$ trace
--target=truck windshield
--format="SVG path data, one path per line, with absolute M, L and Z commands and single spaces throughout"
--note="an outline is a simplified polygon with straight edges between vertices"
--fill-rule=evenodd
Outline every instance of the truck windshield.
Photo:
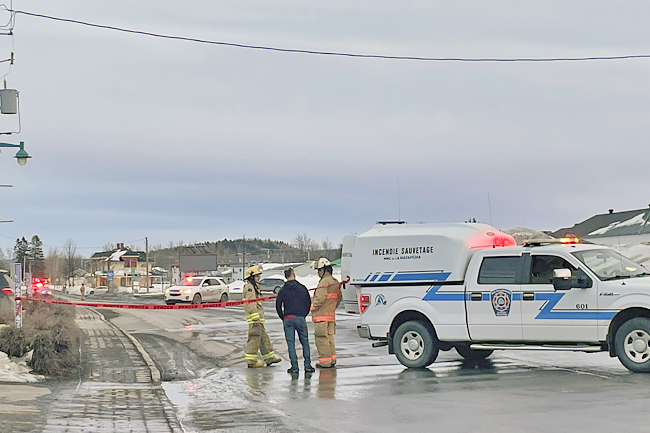
M 576 257 L 592 271 L 603 281 L 617 279 L 639 277 L 649 275 L 644 267 L 619 254 L 615 251 L 609 249 L 580 251 L 571 253 Z

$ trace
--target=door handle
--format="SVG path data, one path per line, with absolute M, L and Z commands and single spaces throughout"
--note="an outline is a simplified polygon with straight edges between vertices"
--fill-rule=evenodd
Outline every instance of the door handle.
M 481 301 L 482 299 L 482 293 L 480 292 L 472 292 L 470 297 L 471 301 Z
M 524 292 L 522 298 L 525 301 L 533 301 L 535 300 L 535 296 L 534 292 Z

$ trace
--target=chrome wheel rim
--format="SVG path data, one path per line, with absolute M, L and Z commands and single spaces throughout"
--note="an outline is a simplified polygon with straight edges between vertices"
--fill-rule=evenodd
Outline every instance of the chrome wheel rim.
M 625 352 L 630 360 L 636 363 L 644 363 L 650 359 L 650 334 L 643 330 L 634 330 L 627 334 L 625 338 L 624 347 Z
M 412 331 L 408 331 L 401 339 L 400 344 L 401 352 L 407 359 L 412 360 L 416 360 L 421 357 L 424 351 L 424 341 L 422 337 L 418 332 Z

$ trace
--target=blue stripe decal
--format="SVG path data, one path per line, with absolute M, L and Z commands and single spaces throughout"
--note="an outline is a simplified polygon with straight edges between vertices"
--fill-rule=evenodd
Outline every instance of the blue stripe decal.
M 396 274 L 392 280 L 392 282 L 417 281 L 445 281 L 449 276 L 451 272 L 436 272 L 434 273 L 400 273 Z
M 390 274 L 385 274 L 380 277 L 378 281 L 381 282 L 388 281 L 392 274 L 388 273 Z
M 372 282 L 376 280 L 379 274 L 377 274 L 373 276 L 370 280 L 370 282 Z
M 551 311 L 564 295 L 564 293 L 535 293 L 535 300 L 543 300 L 547 301 L 535 319 L 547 319 L 570 320 L 610 320 L 615 316 L 616 312 L 604 311 Z
M 432 286 L 428 292 L 424 296 L 423 300 L 428 301 L 464 301 L 464 292 L 444 293 L 437 293 L 442 286 Z
M 369 279 L 372 274 L 370 274 L 364 279 L 364 283 L 365 282 Z

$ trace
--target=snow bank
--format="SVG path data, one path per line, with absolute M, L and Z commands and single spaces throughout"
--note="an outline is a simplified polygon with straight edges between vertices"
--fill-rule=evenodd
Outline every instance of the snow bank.
M 27 366 L 27 362 L 30 361 L 33 351 L 31 351 L 21 358 L 10 358 L 5 352 L 0 352 L 0 382 L 29 383 L 39 382 L 45 380 L 44 376 L 30 374 L 31 368 Z
M 532 229 L 521 227 L 517 227 L 509 229 L 503 230 L 504 233 L 513 236 L 518 245 L 522 245 L 524 240 L 535 239 L 550 239 L 550 236 L 542 232 L 537 231 Z
M 320 279 L 316 273 L 317 272 L 312 270 L 313 274 L 305 276 L 297 276 L 296 280 L 310 289 L 316 288 L 320 280 Z M 228 284 L 231 293 L 242 293 L 244 282 L 241 280 L 237 280 Z M 333 275 L 337 280 L 341 281 L 341 273 L 340 269 L 334 269 Z M 283 275 L 278 274 L 278 275 L 269 276 L 265 276 L 265 278 L 280 278 L 284 279 Z
M 640 244 L 624 244 L 619 246 L 617 245 L 608 245 L 613 249 L 620 252 L 624 256 L 642 265 L 647 269 L 650 270 L 650 243 L 644 243 Z

